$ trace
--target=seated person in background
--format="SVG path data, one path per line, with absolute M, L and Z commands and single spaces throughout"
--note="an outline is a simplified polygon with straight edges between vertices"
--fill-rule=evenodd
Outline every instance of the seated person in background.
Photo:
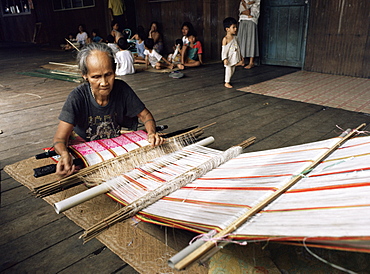
M 77 43 L 81 44 L 80 45 L 80 47 L 82 47 L 90 42 L 89 39 L 87 32 L 86 33 L 84 25 L 80 24 L 82 25 L 79 25 L 78 30 L 79 28 L 79 32 L 76 36 Z
M 111 23 L 111 25 L 112 29 L 110 34 L 114 37 L 114 42 L 117 43 L 119 38 L 120 38 L 124 35 L 119 31 L 119 27 L 120 27 L 117 21 L 113 20 Z
M 120 49 L 121 50 L 117 52 L 115 56 L 116 68 L 116 75 L 120 76 L 135 73 L 134 64 L 134 59 L 133 59 L 131 51 L 128 50 L 129 45 L 127 42 L 127 38 L 124 36 L 118 40 L 118 44 L 117 44 Z
M 150 38 L 147 38 L 144 42 L 145 49 L 144 53 L 146 57 L 146 68 L 148 68 L 149 63 L 153 68 L 158 69 L 168 68 L 172 69 L 173 68 L 173 64 L 168 61 L 154 49 L 153 50 L 154 44 L 154 40 Z
M 174 48 L 174 52 L 173 54 L 169 54 L 167 60 L 172 63 L 175 64 L 180 64 L 181 62 L 181 51 L 183 44 L 183 43 L 182 39 L 177 39 L 173 48 Z
M 119 50 L 120 50 L 117 44 L 115 43 L 114 42 L 114 37 L 112 35 L 108 35 L 106 40 L 107 44 L 112 50 L 115 55 Z
M 137 53 L 134 57 L 134 61 L 137 63 L 145 63 L 145 58 L 144 51 L 145 49 L 144 44 L 144 40 L 148 37 L 146 37 L 144 29 L 142 26 L 138 26 L 137 32 L 131 39 L 135 40 L 135 42 Z
M 187 46 L 189 42 L 188 38 L 189 34 L 194 32 L 194 28 L 192 24 L 189 22 L 184 22 L 182 25 L 181 30 L 183 37 L 182 36 L 182 41 L 184 46 Z
M 121 80 L 115 79 L 115 65 L 113 52 L 105 43 L 92 43 L 87 45 L 78 53 L 77 62 L 82 75 L 86 82 L 78 86 L 71 92 L 66 101 L 59 116 L 59 124 L 53 140 L 53 145 L 57 153 L 61 156 L 57 166 L 56 173 L 63 176 L 71 175 L 75 171 L 75 167 L 72 162 L 72 158 L 67 148 L 70 138 L 81 138 L 86 141 L 90 141 L 105 138 L 110 138 L 119 136 L 121 127 L 129 128 L 136 130 L 138 123 L 138 118 L 142 121 L 148 134 L 148 141 L 154 146 L 163 144 L 164 140 L 156 131 L 156 123 L 151 113 L 127 83 Z M 98 129 L 104 128 L 104 136 L 99 135 Z
M 92 32 L 92 42 L 98 43 L 103 42 L 103 37 L 102 39 L 99 35 L 99 31 L 97 29 L 93 29 Z
M 161 54 L 163 50 L 163 47 L 162 36 L 158 29 L 159 27 L 159 26 L 158 22 L 152 22 L 150 26 L 149 35 L 148 33 L 148 38 L 152 38 L 154 41 L 154 45 L 153 49 L 154 49 L 159 53 Z
M 202 46 L 201 42 L 196 40 L 196 33 L 195 31 L 188 36 L 189 42 L 188 46 L 186 50 L 181 56 L 181 64 L 177 65 L 179 69 L 183 69 L 186 67 L 194 67 L 199 66 L 203 64 L 202 57 Z
M 69 33 L 67 38 L 69 42 L 71 42 L 77 49 L 80 45 L 74 37 L 72 33 Z M 62 44 L 59 46 L 61 46 L 63 50 L 70 51 L 68 50 L 73 50 L 75 49 L 71 44 L 67 42 L 66 44 Z

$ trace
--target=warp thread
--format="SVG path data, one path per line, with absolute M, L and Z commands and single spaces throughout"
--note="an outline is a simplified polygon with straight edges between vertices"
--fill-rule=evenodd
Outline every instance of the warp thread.
M 305 243 L 305 242 L 307 238 L 305 238 L 302 243 L 308 253 L 317 259 L 326 264 L 336 269 L 352 274 L 356 274 L 356 272 L 352 271 L 337 265 L 326 260 L 316 254 L 309 249 L 308 248 Z
M 189 245 L 190 245 L 198 239 L 206 242 L 208 242 L 206 241 L 213 242 L 216 247 L 218 242 L 228 243 L 232 243 L 245 246 L 246 245 L 249 243 L 246 241 L 237 241 L 228 239 L 229 235 L 230 236 L 236 235 L 231 233 L 225 235 L 221 237 L 214 237 L 217 233 L 217 231 L 216 230 L 212 230 L 207 233 L 198 235 L 193 238 L 189 243 Z
M 360 131 L 356 129 L 354 129 L 349 132 L 356 132 L 356 135 L 363 134 L 368 135 L 370 132 L 370 131 Z M 341 133 L 347 132 L 345 133 L 349 133 L 348 131 L 343 129 L 337 125 L 335 126 L 343 132 Z

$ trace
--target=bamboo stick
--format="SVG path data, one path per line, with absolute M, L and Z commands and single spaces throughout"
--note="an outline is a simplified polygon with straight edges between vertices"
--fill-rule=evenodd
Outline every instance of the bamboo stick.
M 53 62 L 49 62 L 49 64 L 54 65 L 66 66 L 76 68 L 78 68 L 78 65 L 72 64 L 63 63 Z
M 358 133 L 359 130 L 363 128 L 366 124 L 362 124 L 350 132 L 335 144 L 310 165 L 302 171 L 299 175 L 294 177 L 281 188 L 259 203 L 251 208 L 248 212 L 238 218 L 234 221 L 227 227 L 214 236 L 215 239 L 224 237 L 234 231 L 246 222 L 250 218 L 259 212 L 265 207 L 276 199 L 294 185 L 301 179 L 303 175 L 307 174 L 318 165 L 332 153 L 344 143 L 353 136 Z M 180 270 L 184 269 L 189 266 L 193 263 L 202 258 L 215 247 L 215 243 L 211 241 L 207 241 L 202 244 L 197 243 L 197 249 L 190 252 L 176 262 L 175 263 L 172 257 L 169 261 L 169 265 L 175 269 Z M 188 246 L 189 250 L 192 246 Z M 197 241 L 202 241 L 201 239 Z
M 65 39 L 66 41 L 78 51 L 80 51 L 73 43 L 66 38 Z

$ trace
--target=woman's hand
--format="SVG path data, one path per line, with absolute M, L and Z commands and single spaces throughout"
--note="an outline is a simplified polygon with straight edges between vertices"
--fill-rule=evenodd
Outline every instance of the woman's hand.
M 60 156 L 59 161 L 57 165 L 57 168 L 55 173 L 63 177 L 69 176 L 75 172 L 76 168 L 73 162 L 71 154 L 68 153 L 70 152 L 65 152 Z
M 75 166 L 73 163 L 72 157 L 71 157 L 70 153 L 66 152 L 62 154 L 56 168 L 56 174 L 57 174 L 64 177 L 68 176 L 74 173 L 75 171 Z
M 148 134 L 148 142 L 153 146 L 158 146 L 163 144 L 165 140 L 163 137 L 162 137 L 157 133 L 152 133 Z

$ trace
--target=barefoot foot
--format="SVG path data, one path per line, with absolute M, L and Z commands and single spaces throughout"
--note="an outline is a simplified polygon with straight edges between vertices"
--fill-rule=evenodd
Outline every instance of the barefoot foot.
M 225 83 L 224 87 L 225 86 L 227 88 L 233 88 L 232 84 L 231 86 L 230 83 Z
M 236 66 L 244 66 L 245 65 L 243 60 L 242 60 L 235 65 Z
M 254 67 L 254 66 L 253 62 L 252 64 L 249 64 L 243 68 L 247 69 L 250 69 Z

